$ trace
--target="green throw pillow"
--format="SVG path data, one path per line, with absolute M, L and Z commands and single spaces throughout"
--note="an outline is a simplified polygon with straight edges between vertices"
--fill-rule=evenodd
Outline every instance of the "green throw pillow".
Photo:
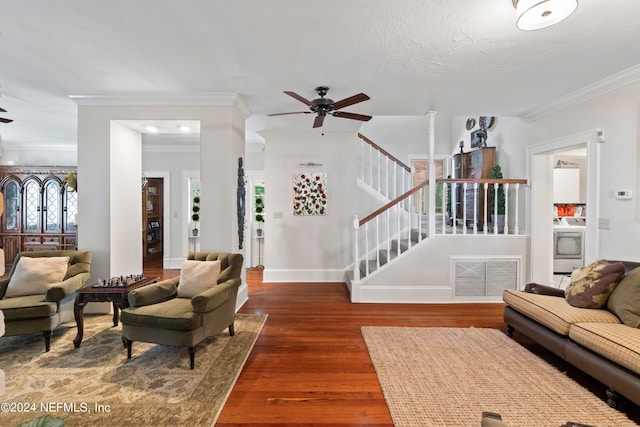
M 625 325 L 637 328 L 640 327 L 640 267 L 638 267 L 628 273 L 623 279 L 611 295 L 607 304 L 607 308 L 619 318 Z
M 584 267 L 572 275 L 571 281 L 565 291 L 565 297 L 568 303 L 573 306 L 583 308 L 600 308 L 605 307 L 611 294 L 624 276 L 625 266 L 620 262 L 611 263 L 604 260 L 601 260 Z

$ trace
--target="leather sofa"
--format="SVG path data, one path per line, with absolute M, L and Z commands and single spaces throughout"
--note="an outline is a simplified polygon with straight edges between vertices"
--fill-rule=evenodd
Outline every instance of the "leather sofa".
M 525 291 L 505 290 L 503 294 L 503 301 L 507 304 L 504 309 L 504 318 L 508 336 L 512 337 L 515 330 L 529 337 L 550 351 L 607 386 L 607 403 L 614 408 L 620 395 L 640 405 L 640 328 L 625 325 L 607 306 L 597 309 L 575 307 L 566 302 L 564 291 L 553 287 L 532 283 L 525 286 Z M 634 278 L 640 277 L 640 269 L 629 276 L 630 272 L 640 267 L 640 263 L 630 262 L 623 262 L 625 269 L 625 277 Z

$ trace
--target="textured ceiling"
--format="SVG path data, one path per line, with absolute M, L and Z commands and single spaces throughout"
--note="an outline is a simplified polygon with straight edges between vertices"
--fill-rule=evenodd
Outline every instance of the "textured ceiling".
M 432 109 L 451 115 L 523 115 L 640 63 L 640 0 L 582 0 L 576 12 L 567 20 L 552 28 L 530 32 L 516 30 L 512 0 L 267 0 L 198 0 L 180 1 L 154 0 L 0 0 L 0 106 L 9 111 L 2 116 L 15 119 L 15 123 L 0 126 L 4 144 L 75 144 L 77 106 L 68 96 L 75 94 L 162 94 L 239 93 L 254 116 L 248 121 L 250 130 L 276 129 L 311 129 L 313 115 L 264 117 L 268 113 L 306 110 L 305 106 L 281 92 L 290 89 L 309 99 L 316 98 L 312 89 L 320 84 L 330 86 L 329 96 L 336 101 L 362 91 L 372 99 L 344 110 L 373 115 L 421 115 Z M 330 117 L 325 123 L 325 131 L 358 129 L 360 122 Z

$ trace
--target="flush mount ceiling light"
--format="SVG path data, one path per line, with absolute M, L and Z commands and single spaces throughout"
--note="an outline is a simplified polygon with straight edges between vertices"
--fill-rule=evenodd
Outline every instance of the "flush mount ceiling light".
M 524 30 L 533 30 L 542 29 L 553 25 L 565 19 L 573 13 L 578 8 L 578 0 L 512 0 L 513 4 L 516 9 L 516 24 L 519 29 Z
M 157 127 L 152 125 L 148 125 L 147 127 L 146 125 L 146 130 L 151 133 L 156 133 L 158 132 L 158 128 Z

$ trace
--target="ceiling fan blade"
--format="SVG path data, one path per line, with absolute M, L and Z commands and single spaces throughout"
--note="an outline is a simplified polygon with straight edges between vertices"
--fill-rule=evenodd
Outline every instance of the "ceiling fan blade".
M 359 93 L 359 94 L 344 99 L 336 102 L 333 104 L 336 110 L 337 109 L 338 110 L 345 107 L 361 102 L 365 101 L 370 99 L 370 97 L 363 93 Z
M 286 94 L 298 100 L 311 107 L 315 106 L 314 105 L 312 102 L 294 92 L 290 91 L 282 91 Z
M 6 112 L 8 111 L 0 107 L 0 112 Z
M 308 114 L 312 112 L 310 111 L 302 111 L 300 112 L 295 112 L 277 113 L 267 114 L 267 116 L 278 116 L 282 115 L 301 114 Z
M 350 119 L 364 121 L 368 121 L 373 117 L 371 116 L 353 113 L 338 111 L 334 112 L 333 111 L 333 116 L 338 117 Z
M 313 128 L 323 127 L 324 118 L 327 116 L 323 115 L 317 115 L 314 121 Z
M 12 119 L 0 118 L 0 122 L 7 123 L 11 123 L 13 120 Z

